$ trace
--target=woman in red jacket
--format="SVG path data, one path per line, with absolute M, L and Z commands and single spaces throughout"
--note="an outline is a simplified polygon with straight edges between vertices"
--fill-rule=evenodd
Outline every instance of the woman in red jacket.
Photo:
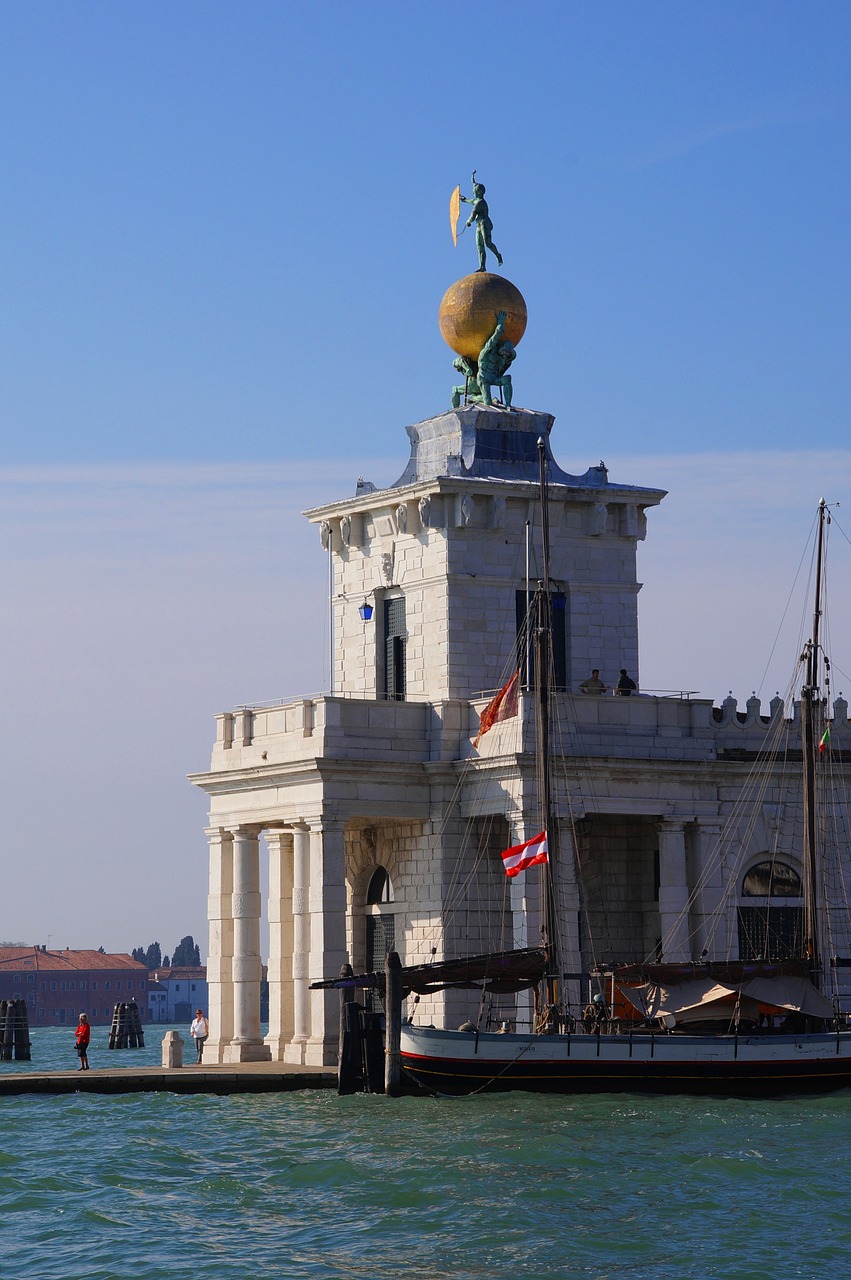
M 80 1059 L 80 1065 L 79 1070 L 88 1070 L 89 1067 L 87 1055 L 87 1051 L 90 1040 L 91 1031 L 87 1016 L 84 1012 L 79 1015 L 79 1023 L 75 1033 L 76 1049 Z

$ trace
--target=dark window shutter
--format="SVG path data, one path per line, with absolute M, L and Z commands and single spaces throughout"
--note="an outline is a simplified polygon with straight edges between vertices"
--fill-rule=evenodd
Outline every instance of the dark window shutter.
M 738 906 L 739 939 L 739 958 L 743 960 L 800 958 L 805 954 L 803 909 L 799 907 L 749 906 Z
M 385 645 L 385 675 L 384 692 L 389 699 L 404 700 L 406 692 L 405 667 L 405 644 L 406 630 L 405 601 L 404 597 L 395 597 L 384 601 Z
M 366 967 L 368 972 L 384 971 L 387 952 L 395 949 L 395 917 L 390 914 L 366 916 Z M 373 990 L 365 993 L 365 1006 L 377 1012 L 384 1012 L 384 1005 L 379 992 Z
M 557 689 L 567 688 L 567 609 L 565 593 L 550 591 L 551 607 L 552 647 L 553 669 L 553 687 Z M 516 614 L 518 661 L 521 673 L 521 680 L 525 682 L 527 633 L 526 620 L 526 590 L 517 590 L 516 595 Z M 528 634 L 532 660 L 530 666 L 533 684 L 535 680 L 535 641 L 534 624 L 535 596 L 534 591 L 530 597 L 530 605 L 532 616 Z

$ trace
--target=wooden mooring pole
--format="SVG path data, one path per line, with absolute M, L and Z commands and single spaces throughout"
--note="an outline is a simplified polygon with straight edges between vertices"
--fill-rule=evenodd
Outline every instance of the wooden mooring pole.
M 401 961 L 397 952 L 389 951 L 386 956 L 385 969 L 385 1094 L 396 1098 L 401 1092 L 401 1037 L 403 994 Z
M 29 1035 L 28 1011 L 26 1001 L 22 999 L 0 1001 L 0 1060 L 11 1061 L 14 1053 L 15 1060 L 24 1061 L 31 1061 L 31 1045 Z
M 128 1003 L 118 1003 L 114 1006 L 112 1022 L 108 1042 L 108 1049 L 144 1048 L 144 1036 L 141 1019 L 141 1013 L 134 1000 Z
M 360 1066 L 361 1059 L 359 1009 L 355 999 L 354 988 L 344 988 L 339 991 L 339 1009 L 340 1017 L 338 1051 L 338 1094 L 342 1096 L 356 1093 L 362 1089 Z M 343 964 L 339 975 L 341 979 L 352 977 L 353 970 L 350 964 Z

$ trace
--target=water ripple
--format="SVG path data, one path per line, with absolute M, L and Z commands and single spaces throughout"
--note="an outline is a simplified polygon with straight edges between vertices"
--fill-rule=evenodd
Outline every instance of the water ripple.
M 454 1101 L 369 1098 L 312 1093 L 223 1097 L 153 1095 L 0 1099 L 0 1213 L 14 1214 L 15 1274 L 40 1280 L 383 1280 L 550 1280 L 684 1280 L 818 1279 L 843 1272 L 847 1246 L 844 1173 L 851 1130 L 851 1095 L 770 1102 L 511 1096 Z

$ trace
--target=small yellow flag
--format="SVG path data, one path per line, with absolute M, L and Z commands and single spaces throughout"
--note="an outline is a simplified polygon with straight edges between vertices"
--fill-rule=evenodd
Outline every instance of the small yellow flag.
M 460 214 L 460 206 L 461 202 L 460 193 L 460 184 L 453 191 L 450 198 L 449 212 L 453 244 L 457 247 L 457 225 Z

